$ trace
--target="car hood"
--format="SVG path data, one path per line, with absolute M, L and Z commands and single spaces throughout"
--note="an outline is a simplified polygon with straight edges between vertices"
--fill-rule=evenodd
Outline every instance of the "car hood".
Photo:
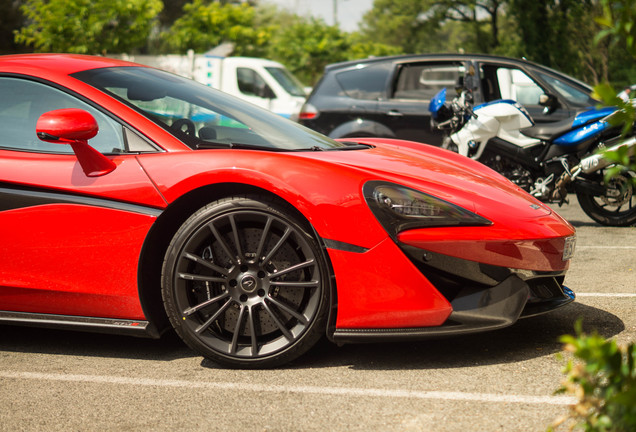
M 373 145 L 371 149 L 365 150 L 320 152 L 316 157 L 335 163 L 365 171 L 379 180 L 394 181 L 459 205 L 491 220 L 502 214 L 514 214 L 514 218 L 534 218 L 546 216 L 552 213 L 551 209 L 499 174 L 482 164 L 452 152 L 432 146 L 419 143 L 397 140 L 373 139 L 355 139 L 357 143 Z

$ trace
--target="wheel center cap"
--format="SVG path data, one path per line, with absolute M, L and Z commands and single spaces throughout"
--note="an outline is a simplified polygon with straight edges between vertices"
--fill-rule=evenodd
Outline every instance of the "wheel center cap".
M 242 290 L 247 293 L 250 293 L 256 290 L 258 283 L 257 284 L 257 280 L 254 275 L 248 274 L 242 277 L 240 281 L 239 285 Z

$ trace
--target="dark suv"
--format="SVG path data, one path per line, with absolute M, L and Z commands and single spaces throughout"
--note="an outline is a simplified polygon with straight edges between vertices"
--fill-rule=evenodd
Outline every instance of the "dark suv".
M 537 123 L 562 120 L 585 108 L 595 105 L 597 101 L 591 98 L 591 87 L 566 75 L 532 62 L 502 57 L 482 55 L 440 54 L 436 55 L 409 55 L 366 59 L 328 65 L 323 76 L 311 93 L 301 111 L 299 118 L 301 124 L 333 138 L 356 137 L 392 137 L 436 144 L 441 142 L 441 133 L 431 128 L 430 123 L 429 101 L 441 89 L 445 87 L 452 90 L 459 84 L 472 88 L 475 105 L 497 99 L 512 99 L 524 105 Z M 543 103 L 538 102 L 542 95 L 546 96 Z

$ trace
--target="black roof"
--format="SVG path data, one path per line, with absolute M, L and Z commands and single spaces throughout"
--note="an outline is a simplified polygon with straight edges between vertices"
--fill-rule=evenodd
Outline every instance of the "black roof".
M 409 54 L 379 57 L 373 57 L 329 64 L 325 68 L 325 73 L 338 69 L 343 69 L 363 64 L 367 65 L 379 63 L 404 62 L 424 60 L 446 60 L 467 61 L 471 60 L 476 61 L 490 61 L 509 64 L 519 66 L 531 66 L 553 74 L 557 74 L 570 81 L 591 90 L 590 85 L 570 76 L 566 75 L 562 72 L 555 70 L 543 65 L 528 60 L 487 54 L 470 54 L 448 53 L 438 53 L 434 54 Z

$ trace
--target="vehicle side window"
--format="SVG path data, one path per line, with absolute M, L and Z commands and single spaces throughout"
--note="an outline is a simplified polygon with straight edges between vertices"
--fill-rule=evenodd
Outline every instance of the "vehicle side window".
M 431 100 L 442 88 L 454 88 L 459 81 L 460 76 L 464 75 L 464 68 L 460 63 L 433 64 L 427 63 L 425 64 L 404 64 L 399 67 L 393 98 L 398 99 L 406 99 Z
M 90 140 L 90 145 L 103 153 L 119 153 L 124 152 L 126 148 L 121 125 L 84 102 L 62 91 L 45 84 L 28 80 L 6 77 L 0 77 L 0 93 L 3 97 L 0 101 L 0 148 L 5 148 L 47 153 L 73 153 L 71 146 L 45 142 L 38 139 L 36 132 L 36 122 L 42 114 L 52 110 L 66 108 L 79 108 L 90 112 L 95 118 L 99 126 L 99 131 L 96 137 Z
M 264 98 L 273 97 L 274 93 L 261 76 L 255 71 L 249 68 L 237 68 L 237 81 L 239 89 L 244 95 L 253 96 Z
M 516 101 L 523 105 L 540 105 L 540 98 L 545 92 L 536 82 L 520 69 L 500 67 L 496 72 L 497 81 L 499 86 L 499 91 L 502 99 L 511 99 Z
M 579 106 L 584 107 L 593 106 L 598 103 L 592 98 L 589 93 L 576 88 L 557 78 L 547 74 L 541 73 L 537 73 L 541 78 L 554 88 L 556 92 L 574 106 Z
M 371 100 L 377 100 L 384 94 L 387 84 L 389 70 L 384 65 L 372 65 L 340 72 L 336 74 L 336 79 L 348 97 L 356 99 Z

